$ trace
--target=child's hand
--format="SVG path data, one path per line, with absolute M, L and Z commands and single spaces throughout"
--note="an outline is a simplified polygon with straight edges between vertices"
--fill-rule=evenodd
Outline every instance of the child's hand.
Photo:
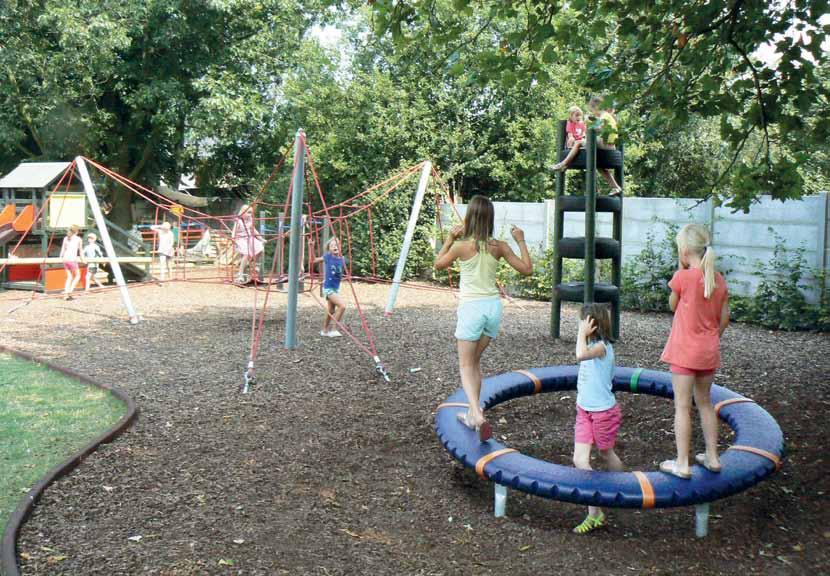
M 591 316 L 587 316 L 579 322 L 579 334 L 582 336 L 587 337 L 591 335 L 596 329 L 596 324 L 594 320 Z
M 514 225 L 511 225 L 511 234 L 514 239 L 517 243 L 525 242 L 523 230 L 518 227 Z

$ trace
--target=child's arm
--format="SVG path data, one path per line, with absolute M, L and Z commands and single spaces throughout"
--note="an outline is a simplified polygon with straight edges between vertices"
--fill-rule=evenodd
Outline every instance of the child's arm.
M 442 270 L 450 267 L 457 257 L 457 247 L 454 243 L 458 236 L 460 236 L 463 232 L 463 226 L 456 226 L 451 229 L 445 242 L 435 260 L 434 267 L 437 270 Z
M 730 311 L 728 299 L 725 299 L 721 310 L 719 328 L 719 337 L 721 337 L 728 326 L 730 321 Z
M 598 342 L 592 347 L 588 348 L 588 337 L 595 331 L 596 327 L 595 323 L 592 317 L 588 316 L 580 321 L 576 343 L 576 348 L 575 352 L 578 361 L 581 361 L 604 357 L 606 352 L 605 346 L 603 342 Z
M 533 270 L 533 265 L 524 237 L 524 232 L 519 228 L 514 225 L 511 229 L 511 234 L 518 245 L 521 253 L 520 257 L 516 256 L 509 245 L 505 242 L 500 242 L 501 255 L 515 270 L 524 275 L 528 276 L 532 274 Z
M 672 291 L 669 298 L 669 305 L 671 312 L 675 312 L 677 306 L 679 301 L 679 295 L 676 291 Z

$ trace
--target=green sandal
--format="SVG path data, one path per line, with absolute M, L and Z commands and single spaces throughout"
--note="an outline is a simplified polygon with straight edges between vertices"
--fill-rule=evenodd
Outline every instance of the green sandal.
M 592 531 L 606 526 L 604 513 L 601 510 L 598 516 L 587 515 L 583 522 L 574 528 L 572 532 L 579 534 L 586 534 Z

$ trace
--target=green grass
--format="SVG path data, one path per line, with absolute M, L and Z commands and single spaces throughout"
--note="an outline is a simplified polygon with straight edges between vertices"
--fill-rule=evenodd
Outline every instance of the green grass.
M 4 529 L 9 516 L 25 493 L 54 466 L 66 459 L 119 420 L 126 411 L 126 407 L 110 393 L 84 384 L 41 365 L 29 362 L 7 354 L 0 354 L 0 535 Z

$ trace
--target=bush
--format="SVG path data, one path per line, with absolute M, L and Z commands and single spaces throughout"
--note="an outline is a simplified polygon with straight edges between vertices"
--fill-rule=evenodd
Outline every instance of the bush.
M 644 247 L 640 254 L 629 259 L 623 266 L 622 271 L 621 304 L 623 308 L 634 309 L 644 312 L 651 311 L 668 311 L 668 284 L 678 267 L 677 250 L 675 239 L 678 231 L 678 225 L 664 222 L 666 230 L 664 239 L 657 244 L 653 228 L 647 233 Z M 654 222 L 661 222 L 656 218 Z
M 826 270 L 815 271 L 807 265 L 804 255 L 806 250 L 803 245 L 795 249 L 788 249 L 784 244 L 784 239 L 771 228 L 767 228 L 776 241 L 772 260 L 766 261 L 757 261 L 753 274 L 760 280 L 754 295 L 748 298 L 730 297 L 731 314 L 735 320 L 753 323 L 769 328 L 785 330 L 807 330 L 811 329 L 826 330 L 830 327 L 830 309 L 826 286 Z M 819 303 L 814 305 L 808 302 L 804 292 L 810 288 L 804 280 L 811 274 L 820 288 Z
M 815 271 L 807 266 L 804 255 L 806 248 L 789 249 L 785 247 L 783 238 L 769 228 L 776 241 L 773 258 L 767 262 L 758 261 L 753 273 L 760 281 L 753 296 L 730 295 L 730 314 L 733 320 L 757 324 L 769 328 L 788 330 L 818 329 L 826 332 L 830 327 L 830 297 L 826 292 L 827 271 Z M 622 267 L 622 307 L 644 311 L 668 311 L 668 283 L 677 268 L 677 249 L 674 241 L 677 231 L 677 225 L 665 223 L 667 236 L 658 244 L 652 231 L 647 234 L 645 246 L 639 255 L 632 258 Z M 815 305 L 810 304 L 805 297 L 805 290 L 809 288 L 805 280 L 810 274 L 815 278 L 820 289 L 819 302 Z M 720 266 L 721 273 L 727 274 L 728 270 Z

